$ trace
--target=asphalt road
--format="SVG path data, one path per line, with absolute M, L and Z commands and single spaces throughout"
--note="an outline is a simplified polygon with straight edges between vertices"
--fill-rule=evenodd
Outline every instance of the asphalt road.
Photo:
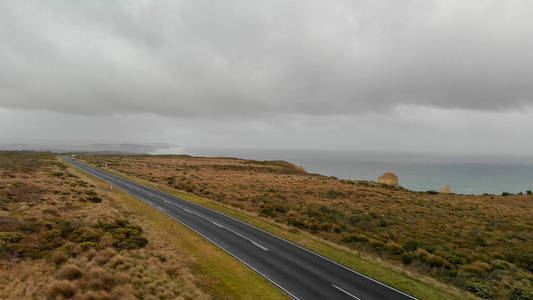
M 409 295 L 368 277 L 294 244 L 255 227 L 210 209 L 157 190 L 111 174 L 102 170 L 85 165 L 75 160 L 65 159 L 69 163 L 127 193 L 166 214 L 173 219 L 181 223 L 222 249 L 255 271 L 281 289 L 294 299 L 359 299 L 363 300 L 382 299 L 417 299 Z

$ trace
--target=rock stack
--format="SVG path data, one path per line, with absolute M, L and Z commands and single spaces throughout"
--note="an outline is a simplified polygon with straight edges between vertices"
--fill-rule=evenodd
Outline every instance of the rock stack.
M 450 186 L 447 185 L 445 186 L 440 189 L 440 193 L 448 194 L 451 193 L 451 189 Z
M 383 175 L 378 178 L 378 182 L 383 184 L 392 185 L 398 185 L 398 178 L 394 173 L 390 172 L 385 172 Z

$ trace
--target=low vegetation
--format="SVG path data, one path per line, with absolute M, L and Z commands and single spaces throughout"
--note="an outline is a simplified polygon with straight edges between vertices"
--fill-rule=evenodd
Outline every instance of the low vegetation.
M 497 299 L 530 299 L 533 288 L 533 199 L 529 192 L 524 195 L 486 195 L 480 196 L 415 192 L 398 187 L 363 181 L 346 180 L 306 173 L 303 169 L 285 162 L 261 162 L 228 158 L 198 158 L 183 156 L 82 156 L 85 160 L 99 167 L 107 165 L 109 169 L 141 180 L 156 183 L 217 201 L 222 204 L 255 214 L 259 217 L 290 228 L 295 232 L 301 231 L 343 247 L 348 247 L 400 267 L 412 273 L 432 277 L 445 284 L 450 284 L 480 298 Z
M 279 290 L 223 252 L 213 247 L 206 250 L 201 242 L 192 246 L 178 241 L 190 241 L 195 235 L 165 219 L 167 229 L 159 227 L 154 222 L 166 216 L 137 201 L 132 202 L 118 191 L 110 191 L 108 186 L 90 178 L 62 162 L 52 154 L 10 153 L 0 153 L 0 299 L 242 299 L 234 290 L 252 285 L 261 293 L 279 298 L 285 297 Z M 229 264 L 236 275 L 235 281 L 221 279 L 217 270 L 205 265 L 205 260 L 197 260 L 195 252 L 210 251 L 210 256 L 217 258 L 223 272 L 229 273 Z M 244 296 L 257 298 L 257 294 L 242 292 Z

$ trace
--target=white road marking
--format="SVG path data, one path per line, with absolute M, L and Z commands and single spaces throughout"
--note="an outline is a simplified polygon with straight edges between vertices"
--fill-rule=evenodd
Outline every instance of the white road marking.
M 225 229 L 242 238 L 245 239 L 251 243 L 264 251 L 269 251 L 269 249 L 268 248 L 241 234 L 216 222 L 204 216 L 190 210 L 182 206 L 172 202 L 168 201 L 164 198 L 158 195 L 154 195 L 153 193 L 146 191 L 142 191 L 144 192 L 150 196 L 153 197 L 157 198 L 169 204 L 177 207 L 187 212 L 195 215 L 212 223 L 216 226 Z M 162 210 L 160 206 L 155 206 L 160 210 Z
M 251 241 L 251 243 L 265 251 L 268 251 L 269 249 L 258 243 L 254 241 L 249 240 Z
M 300 299 L 272 279 L 268 276 L 252 266 L 234 254 L 230 251 L 226 249 L 222 246 L 196 230 L 190 226 L 184 223 L 178 219 L 165 212 L 164 212 L 166 215 L 183 225 L 204 238 L 210 242 L 217 246 L 230 255 L 266 279 L 279 288 L 292 298 L 295 300 L 300 300 Z
M 213 221 L 211 221 L 212 223 L 213 224 L 218 227 L 224 228 L 225 227 Z
M 332 286 L 337 289 L 350 296 L 354 298 L 354 299 L 361 300 L 360 298 L 354 295 L 339 287 L 333 284 Z

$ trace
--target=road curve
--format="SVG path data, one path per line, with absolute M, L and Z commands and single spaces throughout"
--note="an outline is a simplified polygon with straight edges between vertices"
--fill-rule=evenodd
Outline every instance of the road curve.
M 127 193 L 164 213 L 173 219 L 189 228 L 225 251 L 255 271 L 278 287 L 291 297 L 295 299 L 358 299 L 363 300 L 386 299 L 417 299 L 407 294 L 361 274 L 310 251 L 255 227 L 205 207 L 157 190 L 111 174 L 102 170 L 86 165 L 75 160 L 63 158 L 67 162 Z

